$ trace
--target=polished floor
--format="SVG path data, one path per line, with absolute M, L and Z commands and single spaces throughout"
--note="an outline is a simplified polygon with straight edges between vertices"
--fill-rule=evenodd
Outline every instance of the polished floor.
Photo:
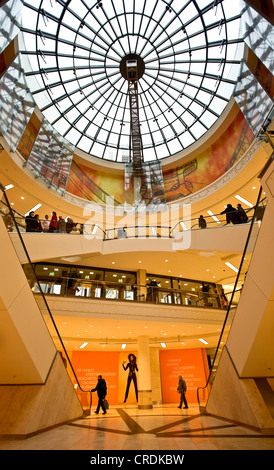
M 132 450 L 228 450 L 274 450 L 274 436 L 266 436 L 246 427 L 237 425 L 225 420 L 210 416 L 200 414 L 197 406 L 192 405 L 187 409 L 180 409 L 173 405 L 162 405 L 156 406 L 151 410 L 139 410 L 136 406 L 130 405 L 109 409 L 106 415 L 94 414 L 95 408 L 91 410 L 91 414 L 85 417 L 38 434 L 23 440 L 0 440 L 0 450 L 117 450 L 121 451 Z

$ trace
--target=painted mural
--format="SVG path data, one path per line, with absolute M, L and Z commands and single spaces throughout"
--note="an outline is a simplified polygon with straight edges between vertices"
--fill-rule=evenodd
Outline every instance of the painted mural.
M 219 178 L 234 165 L 249 147 L 254 138 L 253 133 L 240 111 L 234 120 L 221 137 L 203 152 L 183 165 L 163 172 L 164 185 L 166 198 L 166 202 L 171 202 L 194 193 L 204 188 Z
M 184 164 L 163 172 L 163 179 L 166 202 L 172 202 L 185 197 L 198 191 L 204 188 L 222 176 L 241 158 L 252 142 L 254 138 L 253 133 L 240 110 L 233 121 L 220 138 L 198 155 L 190 159 Z M 100 172 L 79 163 L 73 160 L 67 184 L 67 192 L 85 199 L 106 205 L 108 196 L 114 197 L 114 205 L 120 205 L 124 203 L 125 184 L 123 176 L 116 175 Z
M 113 202 L 114 205 L 120 205 L 124 203 L 124 178 L 125 177 L 104 172 L 100 172 L 81 164 L 77 163 L 74 159 L 71 166 L 70 174 L 68 178 L 66 190 L 70 193 L 79 197 L 101 204 L 110 204 L 107 199 L 110 197 L 114 199 Z

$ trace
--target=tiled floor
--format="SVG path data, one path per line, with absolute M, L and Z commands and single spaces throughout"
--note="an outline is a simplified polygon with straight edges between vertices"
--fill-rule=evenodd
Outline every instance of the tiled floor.
M 171 406 L 154 406 L 153 410 L 140 410 L 135 406 L 126 405 L 108 410 L 105 416 L 94 414 L 94 409 L 89 416 L 38 434 L 25 440 L 0 440 L 0 450 L 123 450 L 241 450 L 274 450 L 274 436 L 266 436 L 245 427 L 239 426 L 224 420 L 200 414 L 197 406 L 191 406 L 186 410 Z

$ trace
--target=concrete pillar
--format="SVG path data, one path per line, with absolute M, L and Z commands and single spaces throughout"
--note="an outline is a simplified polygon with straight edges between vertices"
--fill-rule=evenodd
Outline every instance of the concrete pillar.
M 149 336 L 139 336 L 138 339 L 138 367 L 139 371 L 138 378 L 138 409 L 153 409 L 152 399 L 151 378 L 150 360 L 149 341 Z
M 146 299 L 146 295 L 147 291 L 146 284 L 146 272 L 144 269 L 141 269 L 137 270 L 137 286 L 138 284 L 137 293 L 138 299 L 136 300 L 145 301 Z

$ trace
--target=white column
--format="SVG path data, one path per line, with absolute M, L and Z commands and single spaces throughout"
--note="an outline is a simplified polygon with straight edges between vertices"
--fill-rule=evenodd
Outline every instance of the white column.
M 139 371 L 138 376 L 138 408 L 143 409 L 149 409 L 153 408 L 152 399 L 151 378 L 150 361 L 149 340 L 149 336 L 139 336 L 138 339 L 138 367 Z

